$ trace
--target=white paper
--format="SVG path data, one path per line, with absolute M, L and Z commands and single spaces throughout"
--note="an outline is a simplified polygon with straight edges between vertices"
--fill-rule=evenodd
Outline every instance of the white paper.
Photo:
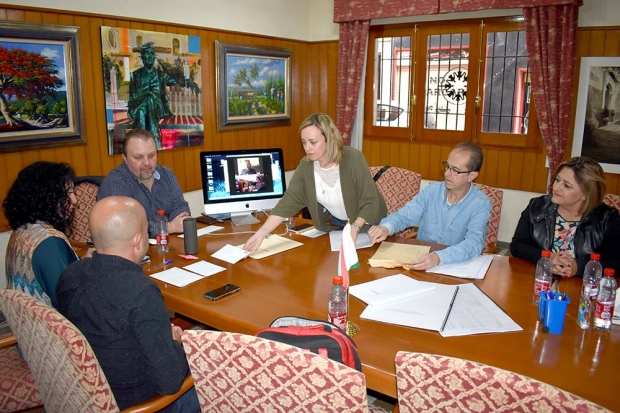
M 204 235 L 224 229 L 224 227 L 213 225 L 209 225 L 211 226 L 204 227 L 197 229 L 197 237 L 203 236 Z M 184 234 L 181 234 L 177 236 L 180 238 L 184 238 Z
M 298 233 L 301 235 L 311 238 L 316 238 L 320 236 L 325 234 L 326 233 L 315 228 L 312 229 L 308 230 Z
M 194 272 L 203 276 L 204 278 L 209 276 L 225 270 L 225 268 L 208 262 L 203 260 L 204 261 L 199 261 L 183 267 L 185 269 Z
M 499 332 L 521 331 L 523 329 L 517 324 L 494 302 L 473 283 L 461 284 L 456 298 L 444 329 L 441 333 L 443 337 L 470 335 L 475 334 Z
M 393 324 L 402 325 L 417 328 L 439 331 L 443 326 L 451 306 L 458 286 L 454 285 L 435 284 L 435 288 L 431 290 L 398 300 L 379 305 L 368 305 L 364 311 L 360 315 L 361 318 Z
M 403 274 L 398 274 L 386 277 L 361 284 L 349 286 L 349 291 L 351 295 L 371 305 L 380 305 L 389 302 L 412 296 L 435 289 L 438 284 L 420 281 L 414 279 Z
M 482 279 L 484 278 L 489 267 L 493 260 L 493 255 L 481 255 L 469 260 L 457 263 L 436 266 L 427 270 L 427 272 L 436 273 L 462 278 L 475 279 Z
M 233 264 L 248 256 L 250 252 L 238 247 L 233 246 L 229 244 L 227 244 L 210 256 Z
M 342 238 L 342 231 L 333 231 L 329 232 L 331 251 L 340 251 L 341 242 Z M 356 242 L 356 249 L 367 248 L 373 246 L 367 233 L 359 233 Z
M 150 275 L 151 277 L 159 280 L 166 283 L 179 287 L 183 287 L 190 284 L 203 278 L 202 276 L 186 270 L 177 267 L 173 267 L 164 271 Z

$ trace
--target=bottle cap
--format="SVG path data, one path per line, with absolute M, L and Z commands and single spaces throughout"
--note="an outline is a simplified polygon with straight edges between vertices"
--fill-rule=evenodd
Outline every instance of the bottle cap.
M 595 260 L 600 261 L 600 254 L 596 253 L 591 253 L 590 258 L 591 260 Z
M 343 280 L 341 276 L 334 276 L 333 279 L 333 284 L 339 285 L 343 283 Z
M 604 275 L 607 276 L 613 277 L 615 274 L 615 270 L 612 268 L 605 268 L 603 272 Z
M 158 210 L 157 214 L 160 216 L 161 216 L 165 215 L 165 211 L 163 210 Z
M 541 254 L 541 256 L 548 258 L 552 257 L 551 256 L 551 251 L 547 250 L 543 250 Z

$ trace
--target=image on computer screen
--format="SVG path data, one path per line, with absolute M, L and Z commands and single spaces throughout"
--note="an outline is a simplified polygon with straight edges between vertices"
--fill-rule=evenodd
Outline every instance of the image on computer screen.
M 200 156 L 203 181 L 203 192 L 205 204 L 205 213 L 209 215 L 228 213 L 234 214 L 241 213 L 250 213 L 256 210 L 272 209 L 283 195 L 285 191 L 284 169 L 281 149 L 256 149 L 254 150 L 221 151 L 201 152 Z

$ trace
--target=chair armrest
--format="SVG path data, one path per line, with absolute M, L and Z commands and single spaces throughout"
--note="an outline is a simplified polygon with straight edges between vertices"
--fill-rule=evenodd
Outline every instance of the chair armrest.
M 192 376 L 188 375 L 184 380 L 180 389 L 175 394 L 158 396 L 150 400 L 127 408 L 121 411 L 121 413 L 147 413 L 156 412 L 164 408 L 172 403 L 194 386 L 194 382 Z
M 9 334 L 1 336 L 0 339 L 0 348 L 3 348 L 11 346 L 16 344 L 17 342 L 16 338 L 15 337 L 12 333 L 9 333 Z

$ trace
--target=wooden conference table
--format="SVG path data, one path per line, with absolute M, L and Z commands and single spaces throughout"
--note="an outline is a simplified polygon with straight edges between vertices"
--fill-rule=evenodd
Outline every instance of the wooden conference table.
M 524 331 L 516 332 L 443 338 L 439 333 L 359 319 L 365 304 L 354 297 L 350 298 L 349 317 L 362 331 L 353 337 L 359 349 L 368 388 L 396 398 L 395 355 L 399 350 L 440 354 L 472 360 L 526 375 L 579 395 L 614 411 L 620 411 L 620 398 L 617 392 L 620 375 L 620 327 L 614 325 L 611 332 L 583 331 L 575 324 L 581 280 L 576 278 L 563 280 L 559 283 L 560 290 L 569 294 L 570 300 L 563 333 L 559 335 L 543 333 L 538 318 L 538 308 L 532 304 L 534 265 L 511 257 L 495 256 L 485 278 L 474 282 L 510 316 Z M 333 276 L 337 273 L 338 253 L 330 251 L 329 237 L 325 235 L 314 239 L 295 234 L 287 235 L 305 245 L 261 260 L 248 258 L 233 265 L 209 256 L 226 244 L 241 245 L 251 236 L 243 231 L 257 230 L 259 225 L 233 227 L 229 220 L 221 224 L 228 235 L 199 237 L 199 257 L 227 269 L 181 289 L 156 280 L 169 309 L 217 329 L 254 335 L 260 329 L 268 326 L 277 317 L 291 315 L 309 318 L 326 319 L 328 294 Z M 367 262 L 379 245 L 357 251 L 361 267 L 350 272 L 351 285 L 399 273 L 406 274 L 418 280 L 454 284 L 472 281 L 442 275 L 399 269 L 370 268 Z M 192 263 L 177 255 L 184 252 L 183 240 L 173 235 L 171 239 L 171 252 L 162 255 L 151 249 L 152 266 L 166 259 L 173 259 L 171 266 L 183 266 Z M 227 283 L 233 283 L 241 287 L 241 292 L 215 302 L 203 298 L 203 293 Z M 417 243 L 413 240 L 387 239 L 393 241 Z M 285 232 L 282 224 L 273 233 Z

